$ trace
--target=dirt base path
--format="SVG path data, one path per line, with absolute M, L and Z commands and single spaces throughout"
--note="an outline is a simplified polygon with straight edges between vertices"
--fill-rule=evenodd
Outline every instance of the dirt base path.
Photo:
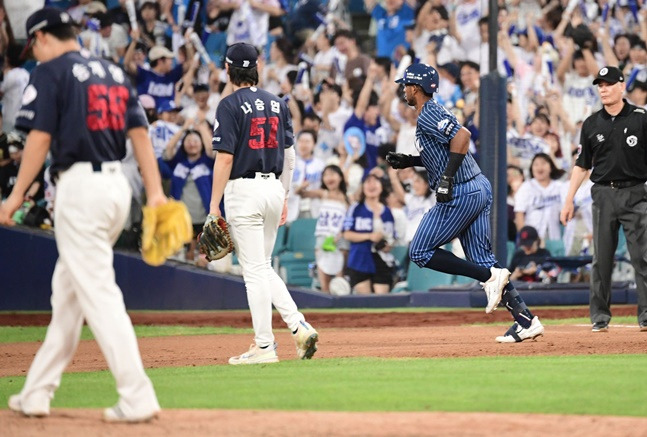
M 6 436 L 43 436 L 64 435 L 70 437 L 94 435 L 123 437 L 124 433 L 140 436 L 259 436 L 424 436 L 431 435 L 454 436 L 514 436 L 525 435 L 578 436 L 647 436 L 647 419 L 642 418 L 476 413 L 356 413 L 223 410 L 165 410 L 160 418 L 149 424 L 131 425 L 108 425 L 101 422 L 99 410 L 54 409 L 51 417 L 44 419 L 26 419 L 7 410 L 0 410 L 0 426 Z M 460 326 L 468 323 L 510 321 L 507 311 L 498 311 L 493 317 L 474 311 L 462 312 L 449 311 L 436 313 L 310 313 L 306 315 L 321 334 L 320 348 L 314 359 L 363 356 L 382 357 L 458 357 L 516 355 L 520 356 L 627 353 L 644 353 L 647 348 L 647 333 L 639 331 L 637 325 L 612 324 L 608 333 L 591 333 L 589 325 L 547 326 L 545 337 L 517 344 L 497 344 L 493 338 L 505 332 L 506 326 Z M 144 363 L 147 368 L 196 365 L 225 365 L 228 357 L 242 353 L 252 341 L 251 334 L 233 334 L 148 338 L 138 339 Z M 247 312 L 225 313 L 131 313 L 134 324 L 181 324 L 185 325 L 250 327 L 251 321 Z M 0 344 L 0 376 L 25 375 L 40 343 Z M 105 370 L 107 366 L 95 341 L 82 341 L 67 372 Z M 49 314 L 25 315 L 1 314 L 0 325 L 46 325 L 49 321 Z M 296 359 L 291 334 L 283 329 L 276 331 L 280 360 Z M 588 309 L 536 310 L 540 318 L 587 317 Z M 614 307 L 614 315 L 635 315 L 635 307 Z M 284 326 L 278 318 L 273 326 Z
M 159 418 L 148 424 L 126 425 L 108 425 L 102 422 L 96 410 L 56 409 L 48 419 L 26 419 L 6 410 L 0 412 L 0 420 L 4 436 L 84 436 L 121 437 L 125 435 L 143 437 L 175 436 L 210 437 L 238 437 L 243 436 L 288 437 L 369 436 L 374 437 L 463 436 L 492 436 L 503 437 L 534 436 L 569 437 L 613 436 L 618 437 L 647 435 L 647 419 L 641 418 L 616 417 L 481 413 L 363 413 L 226 410 L 165 410 Z

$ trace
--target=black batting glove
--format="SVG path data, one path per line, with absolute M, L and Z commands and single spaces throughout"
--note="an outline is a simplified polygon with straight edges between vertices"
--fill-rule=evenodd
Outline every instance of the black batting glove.
M 453 190 L 453 177 L 450 177 L 443 175 L 440 181 L 436 191 L 436 196 L 437 202 L 442 203 L 450 202 L 453 198 L 452 192 Z
M 410 167 L 414 166 L 413 156 L 401 153 L 389 152 L 386 157 L 386 161 L 392 168 L 397 169 L 401 169 Z

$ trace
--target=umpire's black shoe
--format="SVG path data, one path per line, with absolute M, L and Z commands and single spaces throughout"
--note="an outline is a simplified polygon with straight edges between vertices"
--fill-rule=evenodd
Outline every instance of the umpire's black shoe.
M 647 321 L 645 321 L 640 323 L 640 331 L 645 332 L 647 332 Z
M 592 332 L 608 332 L 608 322 L 597 322 L 593 324 L 592 328 Z

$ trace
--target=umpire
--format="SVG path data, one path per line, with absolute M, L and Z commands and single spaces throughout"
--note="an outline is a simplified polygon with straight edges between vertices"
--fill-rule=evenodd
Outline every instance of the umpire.
M 630 104 L 622 97 L 626 87 L 623 74 L 617 67 L 608 66 L 601 69 L 593 82 L 598 88 L 603 108 L 586 119 L 582 127 L 579 153 L 572 171 L 568 193 L 560 217 L 563 225 L 572 219 L 574 211 L 573 198 L 590 170 L 593 184 L 591 191 L 593 202 L 593 233 L 594 253 L 592 267 L 590 291 L 590 314 L 593 332 L 607 332 L 610 319 L 611 278 L 620 225 L 624 228 L 632 264 L 634 268 L 638 299 L 637 316 L 641 331 L 647 332 L 647 188 L 645 184 L 647 177 L 647 113 L 644 109 Z

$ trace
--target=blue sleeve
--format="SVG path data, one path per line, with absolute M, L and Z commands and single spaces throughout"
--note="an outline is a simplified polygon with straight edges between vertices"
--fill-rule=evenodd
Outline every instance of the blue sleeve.
M 291 115 L 289 109 L 284 101 L 282 101 L 282 109 L 286 115 L 284 122 L 284 132 L 285 130 L 284 139 L 284 148 L 288 148 L 294 145 L 293 122 L 292 124 Z
M 439 143 L 449 143 L 461 127 L 455 115 L 438 105 L 433 105 L 431 106 L 426 106 L 418 120 L 418 125 L 422 131 L 431 136 Z
M 54 72 L 49 70 L 46 65 L 40 65 L 34 69 L 30 77 L 30 82 L 23 92 L 22 101 L 22 106 L 17 115 L 15 125 L 26 131 L 34 129 L 46 132 L 53 136 L 57 131 L 57 121 L 59 117 L 59 106 L 57 96 L 57 85 L 55 81 Z
M 182 78 L 183 74 L 183 68 L 182 64 L 178 64 L 173 68 L 169 74 L 170 77 L 173 78 L 174 82 L 177 82 Z
M 381 5 L 377 4 L 373 9 L 371 15 L 374 20 L 377 20 L 384 17 L 386 15 L 386 11 L 385 10 Z
M 236 119 L 236 112 L 230 103 L 231 100 L 226 99 L 221 101 L 217 108 L 212 143 L 213 150 L 227 152 L 225 153 L 235 154 L 236 147 L 240 138 L 240 127 L 239 120 Z

